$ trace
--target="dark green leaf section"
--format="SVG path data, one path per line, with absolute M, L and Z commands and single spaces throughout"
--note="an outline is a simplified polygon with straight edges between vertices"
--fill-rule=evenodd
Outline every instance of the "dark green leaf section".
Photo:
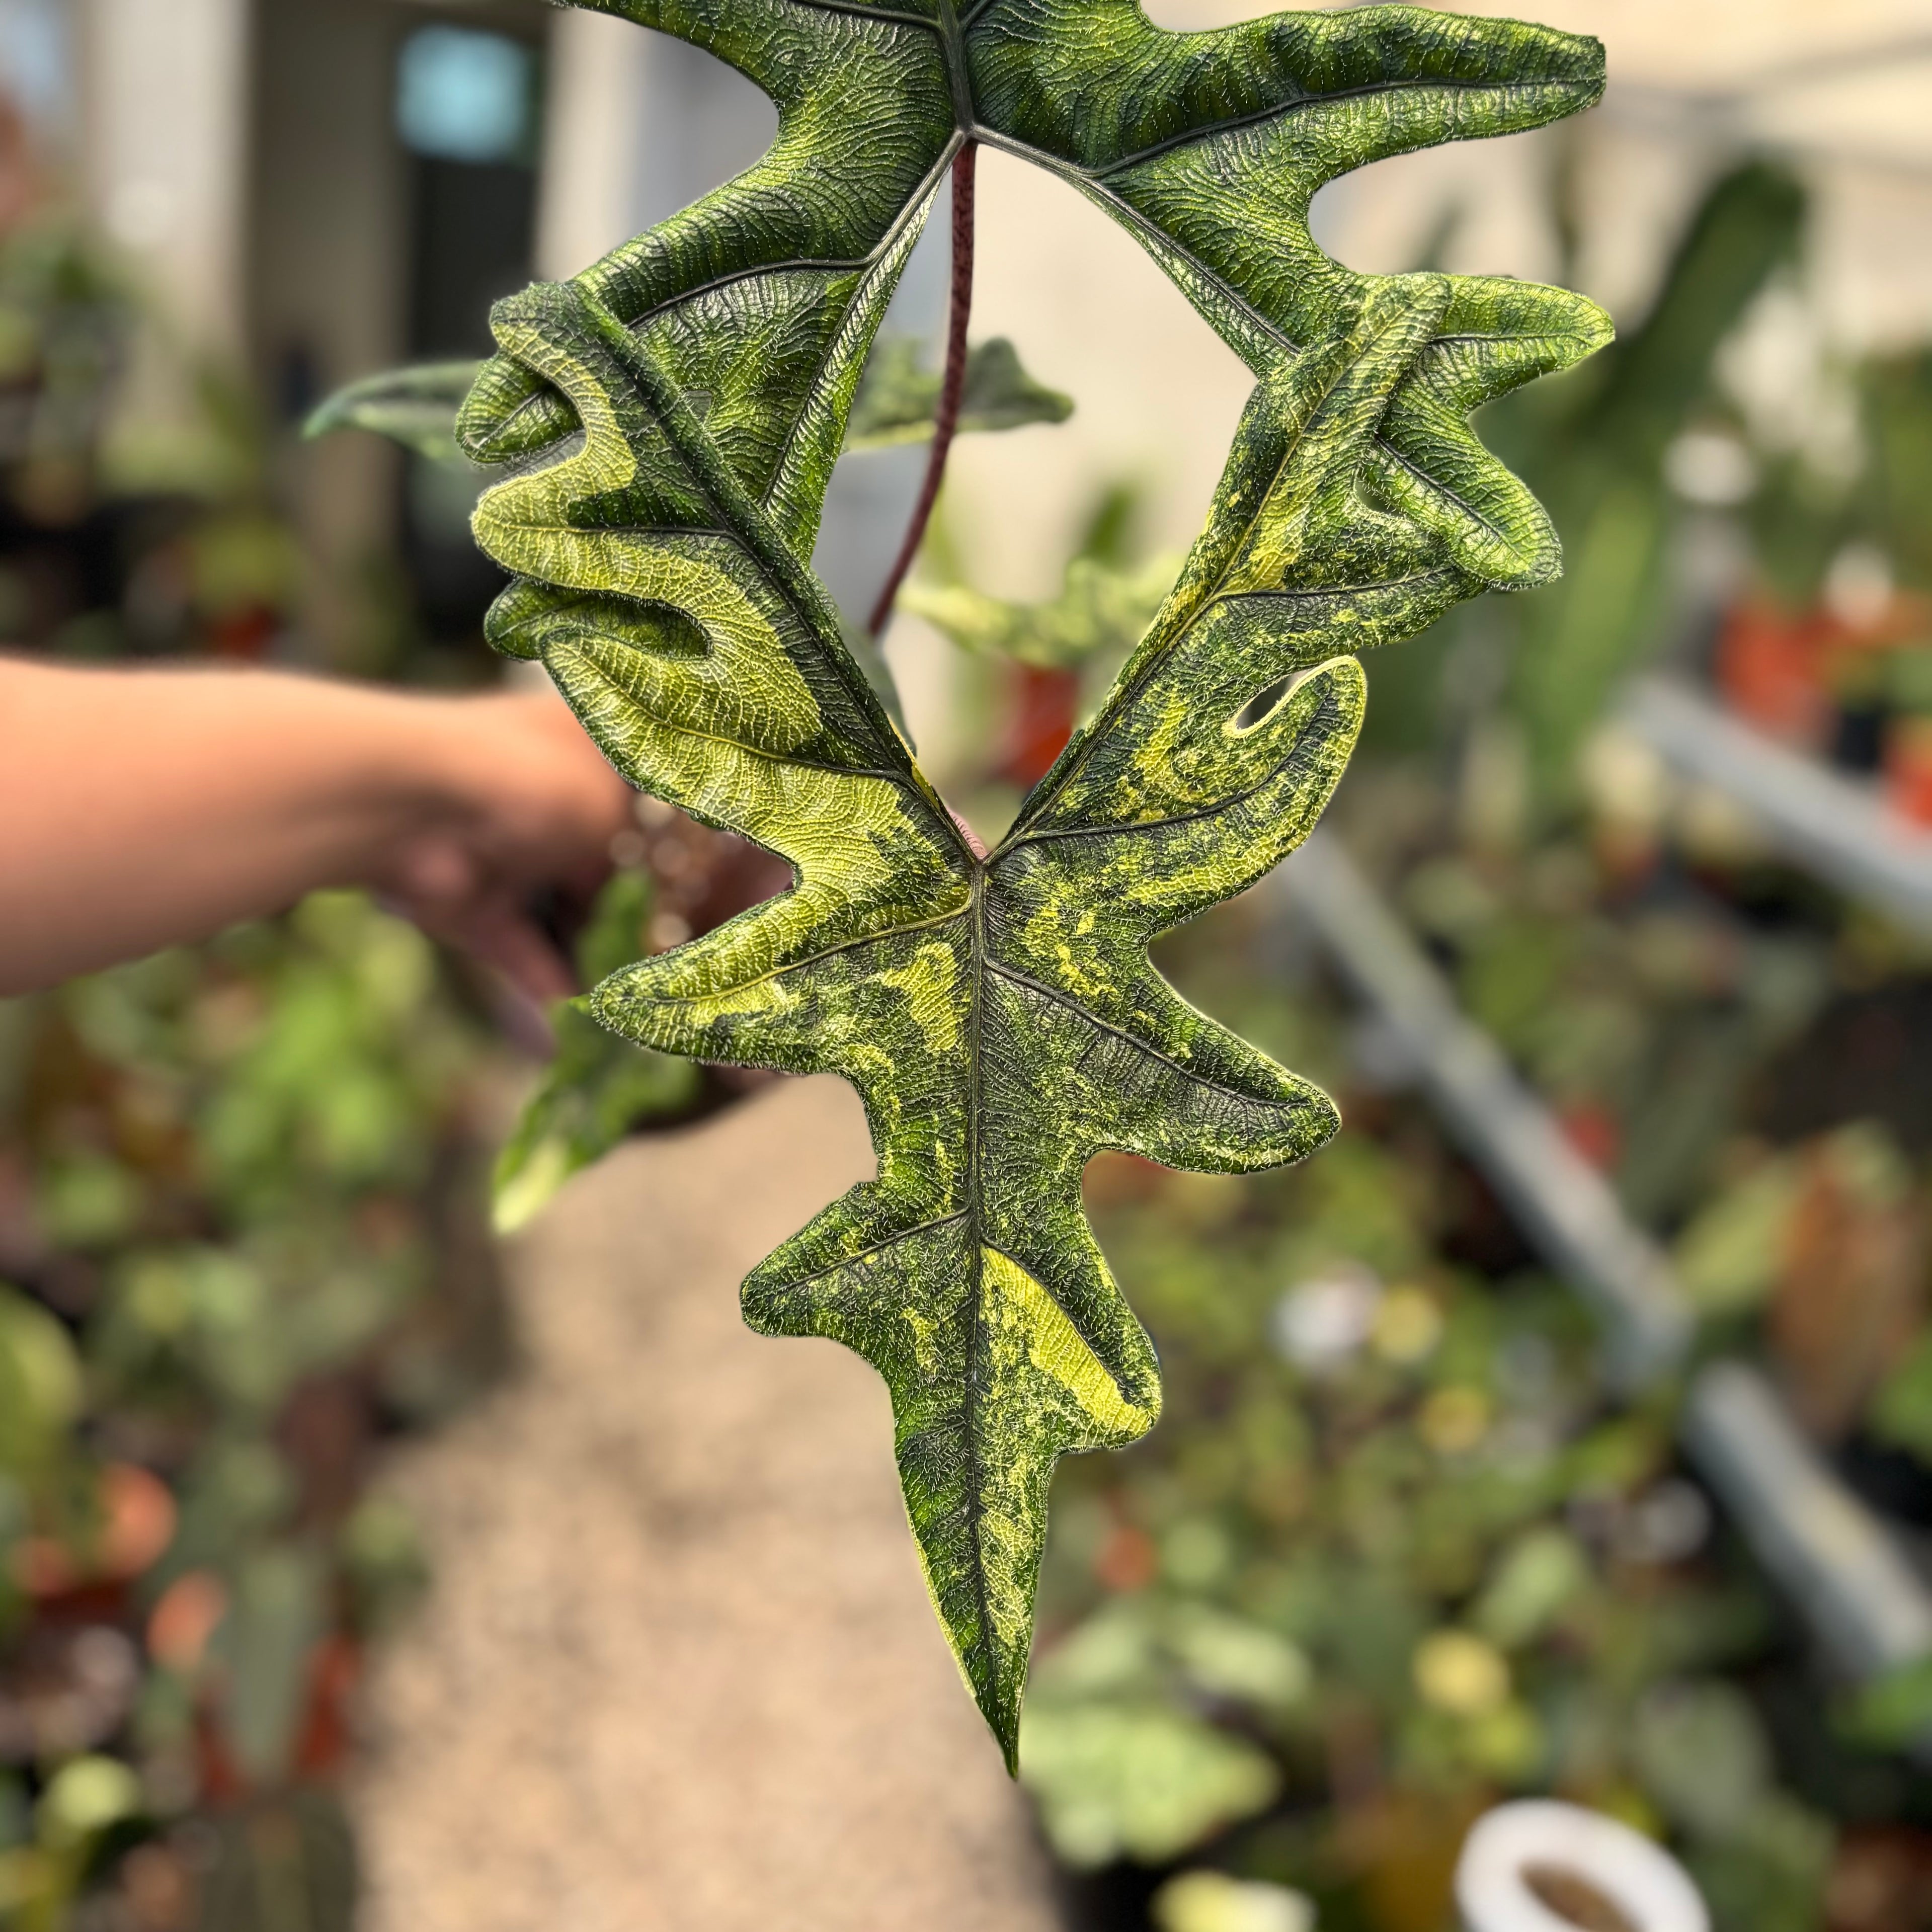
M 904 338 L 890 338 L 880 344 L 866 369 L 850 418 L 844 446 L 848 451 L 878 448 L 929 440 L 942 389 L 940 372 L 925 367 L 919 344 Z M 1001 431 L 1066 421 L 1074 410 L 1072 398 L 1036 382 L 1025 370 L 1012 342 L 1004 337 L 972 346 L 968 357 L 956 432 L 967 434 Z
M 976 854 L 915 764 L 844 647 L 828 602 L 653 349 L 580 285 L 538 286 L 497 309 L 503 354 L 566 400 L 585 435 L 485 494 L 476 520 L 483 547 L 518 578 L 490 616 L 498 646 L 543 662 L 607 754 L 640 788 L 789 859 L 794 889 L 689 944 L 617 972 L 589 1001 L 605 1024 L 656 1051 L 728 1064 L 841 1074 L 863 1097 L 879 1170 L 776 1252 L 745 1284 L 747 1318 L 766 1332 L 830 1336 L 865 1354 L 890 1386 L 907 1507 L 935 1603 L 968 1679 L 1010 1758 L 1015 1746 L 1050 1475 L 1060 1454 L 1132 1441 L 1154 1423 L 1160 1402 L 1154 1355 L 1086 1226 L 1079 1190 L 1086 1161 L 1106 1147 L 1204 1172 L 1250 1172 L 1306 1155 L 1336 1126 L 1327 1097 L 1182 1001 L 1150 964 L 1150 940 L 1258 880 L 1306 833 L 1337 782 L 1359 728 L 1364 686 L 1352 652 L 1414 631 L 1480 584 L 1430 530 L 1364 504 L 1358 485 L 1391 405 L 1440 328 L 1451 284 L 1423 276 L 1384 283 L 1334 331 L 1270 372 L 1248 412 L 1206 533 L 1110 698 L 988 857 Z

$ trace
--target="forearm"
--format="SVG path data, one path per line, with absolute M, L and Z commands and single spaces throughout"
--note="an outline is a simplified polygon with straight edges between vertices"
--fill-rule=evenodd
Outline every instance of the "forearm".
M 393 843 L 436 810 L 439 791 L 456 791 L 439 767 L 446 735 L 418 728 L 435 707 L 399 694 L 272 673 L 184 670 L 92 672 L 0 659 L 0 994 L 15 993 L 172 944 L 196 940 L 324 886 L 362 883 L 376 875 Z

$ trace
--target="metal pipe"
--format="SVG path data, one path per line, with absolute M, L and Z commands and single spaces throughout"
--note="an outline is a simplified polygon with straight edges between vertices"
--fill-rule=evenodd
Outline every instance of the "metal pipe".
M 1417 1082 L 1433 1101 L 1450 1134 L 1510 1206 L 1523 1232 L 1552 1268 L 1592 1303 L 1605 1328 L 1609 1373 L 1618 1389 L 1634 1394 L 1682 1366 L 1695 1327 L 1664 1251 L 1630 1219 L 1605 1179 L 1577 1153 L 1493 1041 L 1460 1012 L 1449 985 L 1334 837 L 1318 831 L 1275 878 L 1283 914 L 1304 920 L 1348 991 L 1400 1044 Z M 1742 1362 L 1718 1361 L 1694 1374 L 1679 1421 L 1683 1445 L 1766 1570 L 1798 1608 L 1835 1667 L 1852 1679 L 1866 1679 L 1932 1654 L 1932 1594 L 1881 1520 L 1847 1487 L 1798 1430 L 1765 1377 Z

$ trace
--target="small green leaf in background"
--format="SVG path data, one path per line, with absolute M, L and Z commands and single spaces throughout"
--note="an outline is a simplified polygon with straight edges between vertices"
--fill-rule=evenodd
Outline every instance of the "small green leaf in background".
M 314 1646 L 327 1628 L 325 1568 L 314 1552 L 293 1544 L 264 1544 L 244 1556 L 232 1580 L 230 1608 L 213 1639 L 213 1650 L 224 1669 L 225 1730 L 238 1766 L 253 1786 L 272 1788 L 284 1781 L 290 1771 L 306 1704 Z
M 1721 1840 L 1741 1834 L 1774 1788 L 1771 1746 L 1756 1712 L 1744 1694 L 1731 1684 L 1712 1679 L 1663 1687 L 1650 1695 L 1639 1709 L 1634 1740 L 1636 1759 L 1646 1789 L 1676 1826 L 1696 1840 Z
M 1787 170 L 1754 160 L 1720 177 L 1702 200 L 1665 272 L 1660 294 L 1645 321 L 1576 380 L 1512 403 L 1497 428 L 1498 443 L 1546 500 L 1564 530 L 1570 558 L 1566 583 L 1539 591 L 1510 613 L 1520 633 L 1514 672 L 1515 709 L 1527 732 L 1532 775 L 1544 803 L 1565 800 L 1574 788 L 1580 748 L 1618 684 L 1653 652 L 1670 630 L 1663 604 L 1672 506 L 1663 481 L 1666 454 L 1708 392 L 1720 350 L 1761 290 L 1799 250 L 1804 216 L 1804 192 Z
M 1208 1699 L 1242 1702 L 1277 1716 L 1300 1706 L 1312 1688 L 1312 1668 L 1300 1646 L 1271 1628 L 1202 1602 L 1142 1594 L 1114 1600 L 1058 1644 L 1042 1667 L 1042 1694 L 1063 1706 L 1096 1700 L 1138 1698 L 1162 1688 L 1176 1688 L 1195 1701 Z
M 1112 1600 L 1052 1651 L 1042 1662 L 1021 1732 L 1020 1775 L 1040 1802 L 1043 1820 L 1056 1850 L 1076 1865 L 1099 1864 L 1123 1855 L 1160 1864 L 1226 1825 L 1264 1808 L 1280 1788 L 1280 1772 L 1266 1752 L 1196 1714 L 1203 1705 L 1230 1704 L 1275 1718 L 1300 1710 L 1310 1697 L 1314 1673 L 1301 1648 L 1273 1629 L 1204 1603 L 1144 1593 Z
M 1932 1462 L 1932 1332 L 1922 1334 L 1882 1383 L 1865 1418 L 1868 1426 L 1881 1439 L 1910 1450 L 1924 1461 Z
M 415 366 L 374 375 L 351 383 L 329 397 L 312 412 L 302 427 L 304 436 L 314 439 L 341 428 L 360 428 L 384 436 L 435 461 L 454 463 L 463 460 L 454 428 L 458 413 L 482 366 L 472 360 Z
M 1174 560 L 1159 558 L 1138 572 L 1123 572 L 1088 557 L 1076 556 L 1069 564 L 1060 593 L 1052 599 L 1031 604 L 998 599 L 962 584 L 910 584 L 902 595 L 902 607 L 932 623 L 954 644 L 975 654 L 1001 656 L 1041 669 L 1069 668 L 1113 653 L 1124 656 L 1142 635 L 1165 601 L 1178 571 Z
M 144 1804 L 140 1780 L 130 1767 L 112 1758 L 90 1755 L 70 1759 L 49 1781 L 36 1808 L 40 1834 L 45 1843 L 57 1848 L 70 1848 L 141 1811 Z
M 556 1044 L 554 1057 L 497 1158 L 493 1181 L 493 1222 L 499 1233 L 513 1232 L 535 1217 L 572 1175 L 596 1161 L 645 1123 L 682 1112 L 694 1102 L 701 1081 L 696 1066 L 628 1042 L 599 1024 L 583 1000 L 558 1002 L 550 1013 Z M 652 901 L 649 876 L 638 870 L 619 870 L 604 888 L 578 944 L 577 962 L 581 983 L 594 986 L 643 956 Z
M 337 1552 L 352 1595 L 355 1625 L 359 1634 L 386 1632 L 420 1598 L 429 1582 L 429 1567 L 416 1520 L 409 1509 L 396 1497 L 380 1492 L 363 1498 L 344 1523 L 338 1537 Z
M 1505 1549 L 1469 1612 L 1469 1621 L 1485 1637 L 1505 1650 L 1516 1649 L 1544 1634 L 1568 1604 L 1588 1586 L 1590 1573 L 1586 1555 L 1570 1533 L 1548 1525 L 1527 1532 Z
M 1932 1655 L 1889 1670 L 1864 1684 L 1847 1698 L 1840 1714 L 1840 1729 L 1851 1739 L 1876 1749 L 1896 1750 L 1921 1743 L 1932 1733 Z
M 926 364 L 920 345 L 909 338 L 893 336 L 881 340 L 866 371 L 855 400 L 844 446 L 849 452 L 876 449 L 926 440 L 931 436 L 940 396 L 942 375 Z M 1063 423 L 1074 412 L 1073 398 L 1035 381 L 1025 370 L 1012 342 L 1004 337 L 974 345 L 968 352 L 957 429 L 962 434 L 1006 431 L 1034 424 Z
M 1838 1834 L 1832 1821 L 1782 1792 L 1769 1793 L 1733 1836 L 1688 1848 L 1684 1862 L 1717 1925 L 1749 1928 L 1749 1932 L 1817 1932 L 1821 1922 L 1820 1906 L 1832 1869 Z
M 1710 1318 L 1742 1313 L 1760 1306 L 1769 1298 L 1785 1260 L 1792 1220 L 1798 1205 L 1803 1183 L 1800 1163 L 1794 1156 L 1767 1160 L 1706 1205 L 1679 1238 L 1675 1259 L 1684 1292 L 1701 1314 Z
M 1223 1827 L 1264 1810 L 1281 1790 L 1281 1774 L 1271 1759 L 1258 1748 L 1198 1718 L 1159 1702 L 1056 1705 L 1043 1700 L 1028 1712 L 1022 1731 L 1021 1776 L 1040 1806 L 1042 1821 L 1056 1852 L 1075 1868 L 1093 1868 L 1124 1857 L 1158 1866 Z

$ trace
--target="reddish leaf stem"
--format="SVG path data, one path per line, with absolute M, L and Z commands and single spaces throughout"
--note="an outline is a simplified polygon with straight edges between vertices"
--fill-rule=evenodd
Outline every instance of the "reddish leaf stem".
M 968 329 L 974 281 L 975 144 L 969 140 L 955 158 L 952 170 L 952 272 L 950 323 L 946 356 L 927 465 L 920 492 L 901 548 L 868 620 L 868 630 L 875 638 L 884 630 L 891 616 L 901 587 L 919 551 L 937 500 L 958 424 L 966 376 Z

